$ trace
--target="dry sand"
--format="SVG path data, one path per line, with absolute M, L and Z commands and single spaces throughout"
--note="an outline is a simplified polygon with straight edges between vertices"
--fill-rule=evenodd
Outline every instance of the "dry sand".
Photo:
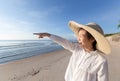
M 120 35 L 113 35 L 115 36 L 111 36 L 107 38 L 109 41 L 111 45 L 112 50 L 111 54 L 106 56 L 108 60 L 109 72 L 109 77 L 110 81 L 120 81 Z
M 0 81 L 64 81 L 64 76 L 66 68 L 68 64 L 71 53 L 72 52 L 70 52 L 66 50 L 60 50 L 58 51 L 53 52 L 46 54 L 44 54 L 36 56 L 29 58 L 24 59 L 15 61 L 14 62 L 10 62 L 5 64 L 0 64 Z M 113 41 L 109 36 L 108 40 L 110 41 L 112 49 L 112 51 L 110 55 L 106 56 L 108 60 L 109 70 L 109 75 L 110 81 L 120 81 L 120 50 L 120 41 Z
M 43 54 L 38 56 L 36 56 L 29 58 L 16 61 L 5 64 L 1 64 L 0 67 L 0 81 L 64 81 L 64 76 L 67 65 L 71 54 L 69 51 L 64 50 L 61 50 L 53 52 L 47 54 Z

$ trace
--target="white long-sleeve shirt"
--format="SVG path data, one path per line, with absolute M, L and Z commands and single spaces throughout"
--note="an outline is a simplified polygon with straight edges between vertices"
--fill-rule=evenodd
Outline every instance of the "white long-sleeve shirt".
M 55 35 L 51 35 L 49 38 L 53 40 L 55 42 L 59 44 L 65 48 L 66 49 L 72 52 L 73 53 L 70 59 L 66 72 L 65 77 L 65 81 L 109 81 L 108 76 L 108 66 L 106 58 L 104 57 L 102 53 L 96 50 L 97 51 L 93 51 L 89 53 L 85 51 L 82 47 L 79 46 L 79 44 L 75 44 L 65 39 Z

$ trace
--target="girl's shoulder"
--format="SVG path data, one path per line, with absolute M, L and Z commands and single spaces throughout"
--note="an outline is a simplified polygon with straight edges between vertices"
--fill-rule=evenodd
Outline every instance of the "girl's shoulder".
M 106 59 L 105 54 L 99 51 L 97 51 L 96 54 L 96 61 L 99 63 L 107 62 L 107 57 Z

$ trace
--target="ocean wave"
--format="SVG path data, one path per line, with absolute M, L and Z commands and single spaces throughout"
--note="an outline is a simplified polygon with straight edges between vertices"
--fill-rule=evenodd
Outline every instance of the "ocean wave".
M 53 42 L 49 41 L 27 41 L 29 42 L 25 41 L 22 41 L 21 42 L 19 41 L 20 42 L 16 41 L 13 42 L 13 40 L 11 45 L 10 40 L 8 46 L 7 44 L 5 45 L 0 45 L 0 63 L 1 63 L 17 59 L 20 59 L 28 57 L 37 55 L 49 52 L 56 50 L 61 49 L 61 48 L 62 47 L 57 44 Z

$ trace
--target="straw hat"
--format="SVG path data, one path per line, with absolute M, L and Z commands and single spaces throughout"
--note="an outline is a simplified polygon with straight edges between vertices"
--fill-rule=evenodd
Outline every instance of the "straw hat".
M 69 24 L 71 30 L 78 36 L 78 31 L 81 27 L 82 28 L 89 32 L 95 39 L 97 43 L 96 47 L 97 49 L 98 50 L 106 54 L 109 54 L 111 52 L 111 48 L 109 43 L 105 37 L 104 36 L 103 30 L 102 29 L 98 24 L 94 23 L 88 23 L 87 25 L 83 25 L 78 23 L 74 21 L 70 21 Z

